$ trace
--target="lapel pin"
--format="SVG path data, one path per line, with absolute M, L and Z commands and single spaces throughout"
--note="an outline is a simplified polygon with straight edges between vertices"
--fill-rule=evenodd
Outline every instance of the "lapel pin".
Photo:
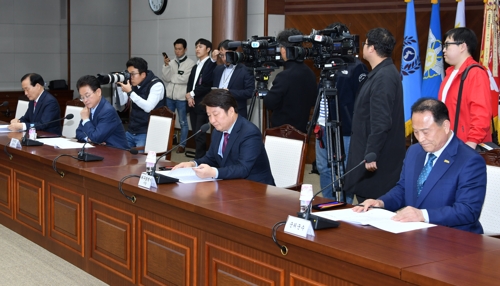
M 445 159 L 444 162 L 445 163 L 449 164 L 450 163 L 449 160 Z

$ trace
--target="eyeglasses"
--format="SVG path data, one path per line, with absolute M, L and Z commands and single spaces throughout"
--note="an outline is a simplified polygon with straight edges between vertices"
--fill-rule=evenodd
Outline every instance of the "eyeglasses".
M 81 102 L 83 102 L 91 97 L 94 93 L 93 91 L 92 93 L 83 95 L 80 99 Z
M 464 43 L 465 42 L 446 42 L 443 44 L 443 48 L 446 49 L 451 45 L 460 45 Z
M 130 73 L 131 77 L 133 77 L 141 73 L 137 72 L 135 73 Z

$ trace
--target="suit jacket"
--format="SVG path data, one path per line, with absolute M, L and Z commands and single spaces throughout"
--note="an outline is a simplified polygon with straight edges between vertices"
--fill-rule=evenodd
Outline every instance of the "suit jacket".
M 226 148 L 222 159 L 218 154 L 218 150 L 223 133 L 216 130 L 212 130 L 211 143 L 208 151 L 204 157 L 195 160 L 197 164 L 207 164 L 218 169 L 218 178 L 223 179 L 246 179 L 271 185 L 275 185 L 266 151 L 262 139 L 260 131 L 255 125 L 239 115 L 229 136 Z
M 238 114 L 247 119 L 247 100 L 251 98 L 255 89 L 255 83 L 252 71 L 242 64 L 237 64 L 234 68 L 234 70 L 227 86 L 229 91 L 236 100 L 238 105 Z M 213 87 L 219 87 L 225 67 L 225 65 L 219 65 L 214 69 L 213 76 Z
M 204 63 L 202 67 L 198 78 L 193 90 L 194 77 L 195 78 L 197 68 L 199 68 L 199 65 L 194 65 L 191 71 L 187 85 L 187 93 L 193 91 L 195 95 L 194 97 L 195 103 L 195 108 L 189 108 L 188 112 L 194 109 L 195 113 L 202 114 L 206 113 L 206 108 L 200 104 L 206 94 L 207 94 L 211 91 L 213 80 L 213 71 L 216 66 L 216 62 L 212 62 L 209 57 Z
M 486 165 L 484 159 L 475 151 L 453 135 L 452 139 L 435 163 L 418 198 L 416 187 L 418 178 L 424 166 L 424 162 L 427 154 L 422 148 L 420 144 L 414 144 L 408 150 L 404 163 L 400 178 L 396 186 L 380 198 L 384 203 L 386 209 L 395 211 L 405 206 L 410 206 L 428 211 L 430 223 L 451 227 L 476 233 L 483 233 L 482 226 L 478 220 L 480 215 L 486 192 Z
M 124 128 L 120 119 L 116 111 L 107 100 L 102 97 L 94 113 L 93 118 L 91 114 L 90 121 L 83 125 L 82 124 L 83 120 L 81 120 L 76 132 L 76 138 L 80 141 L 85 141 L 85 137 L 89 137 L 91 141 L 97 144 L 106 143 L 106 145 L 123 149 L 129 149 L 128 143 L 126 137 Z
M 49 124 L 44 124 L 46 123 L 61 118 L 61 114 L 59 104 L 53 95 L 46 91 L 43 91 L 38 100 L 36 110 L 34 107 L 34 101 L 29 101 L 28 110 L 27 108 L 26 114 L 19 119 L 19 121 L 26 124 L 26 128 L 29 129 L 31 124 L 35 124 L 35 129 L 44 131 L 59 135 L 63 134 L 62 133 L 61 122 L 59 121 Z

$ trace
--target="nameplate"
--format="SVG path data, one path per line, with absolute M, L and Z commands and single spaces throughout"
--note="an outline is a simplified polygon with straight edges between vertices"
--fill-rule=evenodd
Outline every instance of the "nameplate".
M 145 172 L 143 172 L 140 177 L 140 179 L 138 185 L 139 187 L 144 188 L 149 190 L 152 188 L 150 187 L 157 188 L 157 185 L 154 179 L 154 177 Z
M 22 149 L 22 148 L 21 144 L 19 140 L 15 138 L 12 138 L 9 144 L 9 147 L 18 149 Z
M 304 219 L 292 216 L 289 215 L 287 221 L 285 225 L 284 232 L 287 233 L 299 236 L 305 238 L 309 235 L 314 236 L 315 236 L 314 230 L 312 226 L 311 221 Z

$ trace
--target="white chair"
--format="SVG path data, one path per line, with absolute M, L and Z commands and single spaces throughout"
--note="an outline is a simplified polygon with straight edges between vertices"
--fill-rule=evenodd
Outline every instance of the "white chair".
M 479 220 L 483 228 L 485 235 L 494 236 L 500 236 L 500 216 L 498 211 L 498 207 L 500 204 L 500 167 L 496 166 L 487 165 L 487 183 L 485 200 L 483 205 L 481 214 Z
M 81 120 L 81 116 L 80 113 L 83 108 L 84 107 L 80 106 L 69 105 L 69 101 L 66 107 L 65 116 L 69 114 L 73 114 L 75 116 L 71 119 L 64 119 L 64 122 L 62 132 L 62 136 L 63 136 L 67 138 L 75 138 L 76 136 L 76 130 L 78 127 Z
M 299 131 L 292 126 L 287 124 L 278 127 L 267 129 L 264 135 L 265 147 L 270 163 L 271 171 L 275 181 L 276 186 L 298 191 L 300 190 L 303 180 L 306 154 L 307 148 L 307 135 Z
M 16 110 L 15 118 L 18 119 L 26 114 L 26 112 L 28 109 L 29 101 L 22 100 L 18 100 L 18 102 Z
M 134 148 L 139 150 L 143 149 L 146 155 L 149 151 L 155 151 L 158 156 L 164 153 L 168 150 L 172 148 L 173 136 L 174 129 L 175 125 L 175 113 L 173 112 L 165 106 L 155 109 L 150 112 L 150 116 L 145 146 Z M 171 154 L 167 154 L 166 158 L 169 159 Z

